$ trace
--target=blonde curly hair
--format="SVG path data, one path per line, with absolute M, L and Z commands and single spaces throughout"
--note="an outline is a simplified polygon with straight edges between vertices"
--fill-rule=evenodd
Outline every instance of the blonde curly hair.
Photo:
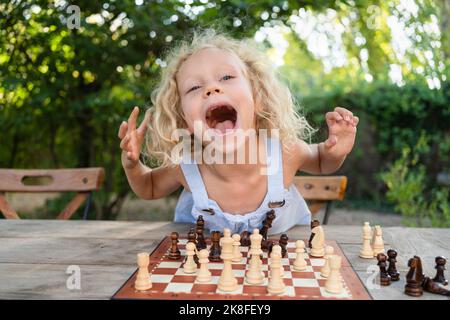
M 144 156 L 157 161 L 159 166 L 164 167 L 173 165 L 171 158 L 171 150 L 180 142 L 172 140 L 172 132 L 176 129 L 187 128 L 186 122 L 184 121 L 176 79 L 177 72 L 185 60 L 200 50 L 207 48 L 213 48 L 225 50 L 234 54 L 243 62 L 245 68 L 244 73 L 251 85 L 255 104 L 261 106 L 255 113 L 256 122 L 255 127 L 256 132 L 262 129 L 278 129 L 281 142 L 285 144 L 300 139 L 309 139 L 315 130 L 309 125 L 304 116 L 299 115 L 296 111 L 296 103 L 288 87 L 279 80 L 277 71 L 268 63 L 268 59 L 252 39 L 237 40 L 223 33 L 218 33 L 213 28 L 200 31 L 194 31 L 191 42 L 185 40 L 168 52 L 166 59 L 167 66 L 162 69 L 161 80 L 151 95 L 152 107 L 146 111 L 153 114 L 150 126 L 146 136 Z

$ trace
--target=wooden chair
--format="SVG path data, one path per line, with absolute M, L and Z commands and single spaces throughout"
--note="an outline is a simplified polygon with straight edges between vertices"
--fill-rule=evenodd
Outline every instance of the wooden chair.
M 100 189 L 104 178 L 104 168 L 78 168 L 76 169 L 26 170 L 18 169 L 0 169 L 0 210 L 7 219 L 20 219 L 17 213 L 8 203 L 5 198 L 5 192 L 77 192 L 76 196 L 70 201 L 57 217 L 57 219 L 68 220 L 82 204 L 87 198 L 87 204 L 84 211 L 83 219 L 87 219 L 87 215 L 92 201 L 92 191 Z M 43 180 L 51 182 L 42 184 Z
M 323 224 L 327 224 L 331 209 L 332 200 L 343 200 L 347 184 L 347 178 L 344 176 L 296 176 L 294 179 L 294 183 L 297 188 L 308 204 L 310 210 L 313 216 L 314 215 L 325 206 L 325 213 L 323 221 Z

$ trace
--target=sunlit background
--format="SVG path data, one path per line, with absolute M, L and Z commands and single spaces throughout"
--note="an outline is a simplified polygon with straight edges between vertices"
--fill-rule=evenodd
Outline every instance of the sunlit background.
M 151 107 L 150 93 L 157 82 L 160 71 L 166 66 L 165 52 L 195 29 L 212 27 L 239 38 L 250 37 L 256 40 L 277 68 L 281 77 L 292 90 L 299 110 L 318 131 L 309 142 L 321 142 L 326 136 L 325 113 L 337 106 L 346 107 L 360 117 L 356 146 L 336 175 L 346 175 L 349 180 L 345 201 L 335 204 L 343 223 L 353 223 L 355 216 L 372 214 L 373 219 L 381 219 L 384 223 L 444 227 L 450 226 L 449 191 L 449 149 L 450 98 L 448 82 L 450 1 L 406 0 L 372 1 L 112 1 L 12 1 L 0 4 L 0 126 L 0 168 L 38 168 L 105 167 L 106 177 L 102 190 L 96 193 L 89 219 L 136 219 L 149 220 L 172 219 L 177 194 L 166 199 L 148 202 L 137 199 L 132 193 L 121 166 L 117 131 L 121 121 L 127 118 L 132 106 Z M 55 215 L 71 196 L 55 195 L 21 202 L 19 195 L 10 194 L 8 199 L 28 218 L 48 218 Z

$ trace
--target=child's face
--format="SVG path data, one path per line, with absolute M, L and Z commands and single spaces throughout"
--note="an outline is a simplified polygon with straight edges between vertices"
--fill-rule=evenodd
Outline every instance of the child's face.
M 251 86 L 248 80 L 242 72 L 243 62 L 236 56 L 224 50 L 208 48 L 199 51 L 188 58 L 181 66 L 177 74 L 176 79 L 181 102 L 182 110 L 190 132 L 194 132 L 194 122 L 201 124 L 202 134 L 208 127 L 213 135 L 231 137 L 236 133 L 236 129 L 246 130 L 254 127 L 255 108 Z

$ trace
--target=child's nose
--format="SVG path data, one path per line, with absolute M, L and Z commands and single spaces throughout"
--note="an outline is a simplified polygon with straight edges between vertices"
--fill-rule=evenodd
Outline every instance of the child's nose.
M 207 97 L 214 93 L 222 93 L 222 91 L 219 87 L 215 86 L 209 86 L 211 87 L 207 87 L 204 93 L 204 96 Z

